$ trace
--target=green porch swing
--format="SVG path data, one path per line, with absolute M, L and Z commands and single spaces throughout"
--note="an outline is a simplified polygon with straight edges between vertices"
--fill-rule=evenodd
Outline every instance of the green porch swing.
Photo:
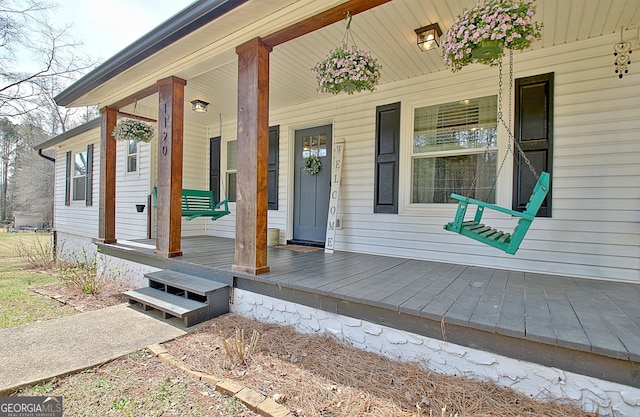
M 508 145 L 507 150 L 496 175 L 496 179 L 491 189 L 493 189 L 508 155 L 512 152 L 511 144 L 513 143 L 517 149 L 520 156 L 525 162 L 537 180 L 530 198 L 523 212 L 515 211 L 458 194 L 452 193 L 451 198 L 459 202 L 454 220 L 444 225 L 444 229 L 470 238 L 500 250 L 508 254 L 514 255 L 517 251 L 545 199 L 550 187 L 550 175 L 546 172 L 542 172 L 539 176 L 524 152 L 514 137 L 502 114 L 502 60 L 499 64 L 500 84 L 499 97 L 498 121 L 504 126 L 508 133 Z M 517 224 L 512 232 L 508 233 L 482 223 L 482 219 L 485 209 L 491 210 L 507 214 L 519 219 Z M 513 81 L 513 52 L 510 50 L 510 71 L 509 111 L 511 111 L 511 101 Z M 466 213 L 470 205 L 477 206 L 473 220 L 465 220 Z M 475 185 L 476 178 L 472 181 Z

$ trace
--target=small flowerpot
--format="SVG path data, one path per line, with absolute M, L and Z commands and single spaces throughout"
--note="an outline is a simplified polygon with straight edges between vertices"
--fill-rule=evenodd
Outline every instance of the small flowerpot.
M 477 48 L 472 51 L 472 56 L 477 59 L 488 60 L 496 58 L 502 54 L 503 49 L 504 45 L 504 41 L 500 39 L 493 40 L 485 40 L 481 41 Z
M 136 209 L 138 213 L 142 213 L 144 211 L 145 207 L 145 205 L 143 204 L 136 204 Z
M 352 81 L 347 81 L 342 84 L 342 90 L 348 93 L 351 93 L 355 91 L 356 89 L 356 84 Z

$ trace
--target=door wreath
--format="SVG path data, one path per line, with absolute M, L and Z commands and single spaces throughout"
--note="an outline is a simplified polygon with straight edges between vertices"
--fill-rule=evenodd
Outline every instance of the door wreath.
M 319 172 L 321 167 L 321 163 L 320 159 L 317 155 L 313 154 L 309 156 L 304 158 L 304 170 L 307 174 L 311 175 L 315 175 Z

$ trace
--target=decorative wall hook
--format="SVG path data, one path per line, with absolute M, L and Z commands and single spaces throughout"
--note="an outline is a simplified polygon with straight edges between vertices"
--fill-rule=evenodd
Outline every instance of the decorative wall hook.
M 620 42 L 614 45 L 615 68 L 615 72 L 619 78 L 623 78 L 623 75 L 628 73 L 628 65 L 631 63 L 629 55 L 632 53 L 631 46 L 631 42 L 623 40 L 623 34 L 624 28 L 621 28 L 621 33 Z

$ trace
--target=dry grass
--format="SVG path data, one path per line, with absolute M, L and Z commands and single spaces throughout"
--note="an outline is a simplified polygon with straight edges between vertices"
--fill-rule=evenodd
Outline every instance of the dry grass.
M 422 371 L 417 365 L 396 362 L 380 356 L 343 345 L 328 337 L 320 337 L 298 334 L 290 328 L 255 321 L 229 314 L 211 321 L 199 330 L 165 345 L 167 350 L 176 357 L 185 361 L 194 369 L 224 378 L 232 378 L 288 406 L 295 415 L 308 417 L 367 416 L 428 416 L 431 409 L 434 416 L 440 416 L 442 407 L 447 407 L 446 416 L 457 414 L 461 416 L 589 416 L 573 406 L 550 402 L 541 402 L 489 383 L 477 382 L 458 377 L 444 376 Z M 260 335 L 260 341 L 254 354 L 243 363 L 226 354 L 222 337 L 230 345 L 236 341 L 236 329 L 242 329 L 248 334 L 256 330 Z
M 235 398 L 223 396 L 208 384 L 189 377 L 180 371 L 161 362 L 146 350 L 141 350 L 102 365 L 89 369 L 77 374 L 51 380 L 46 383 L 23 389 L 15 394 L 21 396 L 62 396 L 64 417 L 104 416 L 129 416 L 134 417 L 151 416 L 174 417 L 203 417 L 207 416 L 226 417 L 259 417 L 257 413 L 250 411 Z

